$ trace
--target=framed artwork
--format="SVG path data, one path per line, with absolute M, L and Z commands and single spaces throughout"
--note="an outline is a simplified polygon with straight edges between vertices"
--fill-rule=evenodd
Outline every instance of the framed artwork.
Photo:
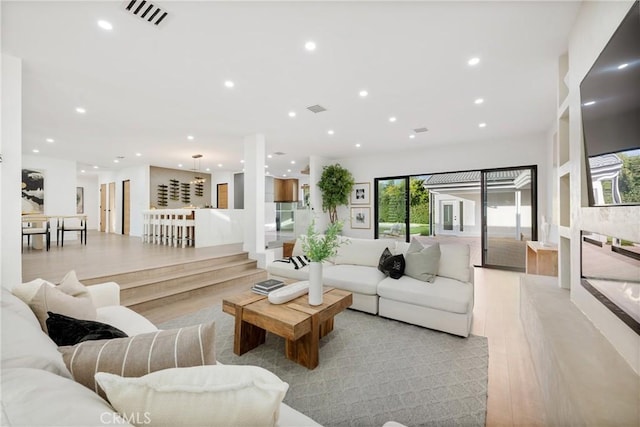
M 84 188 L 82 187 L 77 187 L 76 192 L 76 213 L 79 214 L 83 214 L 84 212 Z
M 365 183 L 355 183 L 351 193 L 351 199 L 350 201 L 352 205 L 370 205 L 370 182 Z
M 37 213 L 44 214 L 44 174 L 42 171 L 27 169 L 22 169 L 21 199 L 22 199 L 21 207 L 22 213 L 30 214 Z
M 351 229 L 371 229 L 371 209 L 368 207 L 363 207 L 361 208 L 351 208 Z

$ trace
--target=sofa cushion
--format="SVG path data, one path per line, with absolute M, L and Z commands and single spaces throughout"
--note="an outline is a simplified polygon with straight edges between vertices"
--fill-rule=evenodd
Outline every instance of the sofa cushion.
M 392 256 L 393 256 L 392 252 L 390 251 L 388 247 L 386 247 L 380 256 L 378 263 L 378 270 L 382 272 L 384 274 L 388 274 L 388 272 L 384 270 L 384 264 L 386 260 Z
M 49 312 L 47 322 L 46 320 L 49 337 L 59 346 L 63 346 L 74 345 L 87 340 L 96 340 L 118 338 L 124 338 L 128 336 L 122 331 L 114 327 L 104 323 L 93 321 L 77 319 L 59 314 Z
M 433 282 L 438 273 L 440 258 L 440 249 L 438 243 L 424 248 L 418 240 L 413 239 L 406 253 L 405 257 L 406 261 L 405 274 L 415 279 L 425 282 Z
M 84 320 L 96 320 L 96 310 L 91 296 L 85 286 L 78 281 L 74 272 L 72 269 L 65 277 L 58 286 L 53 287 L 45 285 L 40 286 L 34 297 L 30 300 L 29 305 L 35 314 L 39 321 L 43 330 L 47 331 L 46 324 L 47 312 L 53 312 Z
M 13 311 L 13 312 L 32 324 L 37 328 L 41 328 L 39 322 L 35 315 L 25 302 L 7 289 L 3 287 L 1 292 L 0 307 L 2 312 L 7 311 Z
M 38 322 L 25 316 L 15 309 L 10 309 L 3 292 L 2 310 L 0 311 L 2 344 L 1 364 L 3 370 L 7 368 L 29 368 L 45 370 L 64 377 L 72 378 L 65 365 L 56 345 L 42 330 Z
M 55 286 L 55 285 L 41 278 L 38 278 L 31 281 L 20 284 L 12 288 L 11 292 L 16 296 L 26 303 L 29 304 L 29 303 L 38 291 L 43 284 L 47 284 L 49 286 Z
M 378 263 L 381 253 L 388 247 L 394 247 L 395 243 L 392 239 L 370 239 L 348 238 L 343 238 L 345 241 L 338 249 L 334 262 L 340 265 L 355 265 L 376 267 Z
M 196 426 L 275 426 L 278 419 L 280 406 L 289 386 L 270 371 L 256 366 L 218 365 L 176 369 L 168 369 L 152 373 L 139 378 L 126 378 L 106 373 L 96 373 L 96 380 L 106 392 L 111 404 L 120 414 L 149 413 L 150 425 L 175 426 L 179 425 Z
M 153 332 L 159 330 L 156 326 L 143 316 L 126 307 L 117 305 L 118 306 L 106 306 L 97 309 L 96 321 L 108 324 L 121 330 L 130 336 Z
M 74 379 L 97 393 L 103 395 L 103 391 L 99 389 L 94 378 L 95 372 L 107 372 L 129 377 L 138 377 L 159 370 L 178 367 L 189 367 L 199 365 L 210 365 L 216 363 L 215 352 L 215 326 L 214 322 L 165 331 L 160 331 L 124 338 L 119 338 L 107 340 L 86 341 L 73 346 L 60 347 L 59 351 L 63 354 L 64 361 L 72 374 Z
M 470 248 L 468 244 L 441 244 L 440 247 L 441 254 L 438 275 L 444 277 L 450 278 L 465 282 L 470 282 Z
M 323 282 L 325 286 L 334 286 L 347 291 L 368 295 L 376 295 L 378 283 L 386 276 L 374 267 L 355 265 L 333 265 L 333 266 L 323 266 Z
M 378 288 L 378 295 L 383 298 L 455 313 L 459 313 L 463 314 L 467 313 L 473 305 L 473 286 L 469 283 L 438 276 L 433 283 L 427 284 L 405 275 L 397 280 L 386 278 L 379 283 Z
M 270 263 L 267 267 L 267 271 L 272 275 L 300 280 L 307 280 L 309 276 L 309 269 L 308 265 L 304 267 L 297 269 L 295 267 L 292 263 L 286 263 L 274 261 Z
M 97 395 L 81 385 L 71 380 L 40 369 L 20 368 L 12 368 L 2 370 L 2 396 L 3 426 L 90 426 L 113 425 L 126 426 L 130 425 L 117 414 L 111 406 Z

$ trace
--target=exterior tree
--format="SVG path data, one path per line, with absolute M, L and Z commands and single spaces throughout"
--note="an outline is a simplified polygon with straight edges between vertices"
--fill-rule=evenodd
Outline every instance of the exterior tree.
M 333 224 L 338 220 L 337 211 L 337 207 L 343 205 L 347 205 L 349 201 L 349 197 L 355 183 L 352 175 L 349 171 L 338 164 L 324 166 L 320 181 L 317 184 L 321 191 L 322 195 L 322 207 L 323 211 L 328 212 L 331 224 Z
M 640 202 L 640 155 L 636 156 L 630 156 L 622 154 L 620 156 L 623 162 L 623 165 L 620 178 L 620 191 L 623 203 L 636 203 Z

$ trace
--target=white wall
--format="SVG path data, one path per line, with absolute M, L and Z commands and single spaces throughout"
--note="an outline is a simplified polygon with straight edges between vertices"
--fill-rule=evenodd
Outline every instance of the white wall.
M 130 235 L 139 237 L 142 233 L 142 211 L 150 208 L 150 197 L 149 193 L 150 183 L 150 166 L 144 165 L 100 174 L 99 180 L 99 184 L 107 184 L 107 188 L 110 182 L 115 182 L 116 231 L 119 235 L 122 231 L 122 183 L 126 180 L 130 180 Z
M 22 168 L 38 170 L 44 172 L 44 214 L 53 217 L 57 216 L 76 215 L 76 190 L 77 184 L 76 165 L 75 161 L 54 158 L 37 155 L 22 155 Z M 52 242 L 56 242 L 56 222 L 54 219 L 51 223 L 51 238 Z M 77 233 L 65 233 L 65 240 L 77 240 Z
M 84 212 L 87 216 L 87 228 L 91 230 L 98 230 L 100 217 L 99 218 L 100 190 L 98 175 L 88 175 L 82 174 L 77 176 L 77 187 L 84 187 Z
M 580 283 L 580 230 L 586 230 L 640 242 L 640 206 L 622 207 L 588 208 L 583 196 L 585 171 L 583 161 L 584 155 L 581 134 L 581 116 L 579 90 L 579 84 L 593 64 L 633 4 L 633 0 L 625 0 L 614 2 L 583 2 L 571 32 L 569 40 L 569 96 L 571 119 L 570 127 L 571 137 L 570 146 L 571 168 L 571 205 L 572 209 L 571 236 L 571 299 L 614 346 L 636 372 L 640 373 L 640 337 L 583 288 Z M 577 180 L 572 177 L 582 177 Z
M 349 212 L 348 207 L 341 207 L 338 211 L 338 218 L 345 221 L 344 235 L 372 239 L 374 235 L 374 178 L 390 177 L 402 175 L 415 175 L 440 172 L 447 172 L 516 166 L 538 165 L 538 209 L 545 213 L 547 197 L 546 178 L 549 168 L 547 163 L 548 137 L 542 132 L 541 134 L 510 138 L 503 140 L 454 144 L 450 146 L 434 145 L 420 149 L 342 159 L 329 163 L 339 163 L 352 173 L 356 182 L 371 182 L 371 230 L 350 229 Z
M 3 287 L 9 288 L 20 283 L 22 278 L 22 262 L 20 245 L 21 239 L 21 200 L 20 185 L 21 181 L 22 121 L 22 101 L 21 97 L 22 85 L 22 64 L 20 59 L 2 54 L 1 59 L 1 81 L 0 88 L 1 94 L 0 125 L 1 129 L 0 138 L 0 151 L 2 158 L 0 166 L 0 276 Z

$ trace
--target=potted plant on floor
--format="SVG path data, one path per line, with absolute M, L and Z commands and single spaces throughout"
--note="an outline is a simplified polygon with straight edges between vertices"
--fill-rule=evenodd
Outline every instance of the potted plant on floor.
M 339 221 L 330 224 L 323 236 L 315 231 L 315 221 L 312 221 L 307 230 L 307 234 L 302 241 L 302 245 L 303 251 L 310 261 L 309 270 L 309 294 L 308 299 L 310 305 L 321 305 L 323 300 L 322 267 L 322 262 L 336 255 L 338 247 L 346 241 L 339 237 L 343 224 Z
M 317 184 L 321 191 L 322 195 L 322 208 L 324 212 L 328 211 L 331 224 L 335 223 L 338 219 L 337 212 L 337 207 L 348 204 L 350 194 L 353 188 L 355 182 L 351 173 L 339 164 L 324 166 L 320 181 Z

